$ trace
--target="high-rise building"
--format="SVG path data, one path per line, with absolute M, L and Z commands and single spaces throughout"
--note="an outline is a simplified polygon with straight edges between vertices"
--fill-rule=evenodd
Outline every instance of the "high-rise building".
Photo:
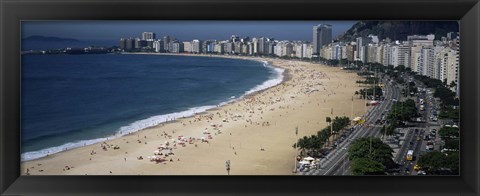
M 213 40 L 204 40 L 206 41 L 202 41 L 201 46 L 201 52 L 204 53 L 212 53 L 214 51 L 213 47 L 214 49 L 213 44 L 217 41 Z
M 422 48 L 426 47 L 430 47 L 433 46 L 433 41 L 435 37 L 433 34 L 429 34 L 431 35 L 417 35 L 407 36 L 407 40 L 409 47 L 409 59 L 408 64 L 412 71 L 416 71 L 420 69 L 418 67 L 418 63 L 419 61 L 417 59 L 419 55 L 419 53 L 421 53 Z
M 263 37 L 262 37 L 257 40 L 258 42 L 258 54 L 263 55 L 268 54 L 268 47 L 267 38 Z
M 260 54 L 259 53 L 259 39 L 258 39 L 254 37 L 253 39 L 252 37 L 252 41 L 253 47 L 252 45 L 253 50 L 252 51 L 254 55 Z
M 193 40 L 192 43 L 192 53 L 196 53 L 197 54 L 202 53 L 202 41 L 200 40 Z
M 204 53 L 214 53 L 215 51 L 216 40 L 206 40 L 204 46 L 205 46 L 204 51 Z
M 347 60 L 351 62 L 352 62 L 356 59 L 355 58 L 356 45 L 353 45 L 351 44 L 346 47 L 346 52 Z
M 164 36 L 163 39 L 164 47 L 164 51 L 169 52 L 169 47 L 171 40 L 171 38 L 167 35 L 168 36 Z
M 184 49 L 183 42 L 180 42 L 177 40 L 171 42 L 169 48 L 170 48 L 170 52 L 175 53 L 180 53 L 184 52 L 183 49 Z
M 125 49 L 126 47 L 126 39 L 122 38 L 119 40 L 119 48 L 121 49 Z
M 250 47 L 249 46 L 251 45 L 248 45 L 252 43 L 248 42 L 244 42 L 246 43 L 241 42 L 243 43 L 242 46 L 242 52 L 240 52 L 244 55 L 249 55 L 250 51 Z
M 398 47 L 398 65 L 402 65 L 406 67 L 410 67 L 409 63 L 408 65 L 409 53 L 409 47 L 407 46 L 401 45 L 399 46 Z
M 314 54 L 319 54 L 320 52 L 321 47 L 332 42 L 332 26 L 327 24 L 319 24 L 321 25 L 314 26 L 313 29 L 313 38 L 312 42 L 313 46 Z
M 238 35 L 232 35 L 230 41 L 234 43 L 240 41 L 240 39 Z
M 226 42 L 218 42 L 220 43 L 216 43 L 215 46 L 215 53 L 221 54 L 225 53 L 224 48 L 224 43 Z
M 228 54 L 232 54 L 234 51 L 234 44 L 231 42 L 226 42 L 223 44 L 224 50 L 223 48 L 224 53 Z
M 295 44 L 294 42 L 293 49 L 295 51 L 293 51 L 295 55 L 294 56 L 298 58 L 304 58 L 303 53 L 304 55 L 303 43 L 301 42 L 296 42 Z
M 135 49 L 135 39 L 133 38 L 128 38 L 127 40 L 126 38 L 125 49 L 126 51 L 127 49 L 127 51 Z
M 249 44 L 247 44 L 248 50 L 248 55 L 254 55 L 254 43 L 250 42 L 246 42 Z
M 147 46 L 147 41 L 145 40 L 141 40 L 140 38 L 136 38 L 138 39 L 135 39 L 135 47 L 136 49 L 140 49 Z
M 235 54 L 239 54 L 242 53 L 243 45 L 243 43 L 239 41 L 235 42 L 233 42 L 234 44 L 234 52 Z
M 356 59 L 361 61 L 365 63 L 367 63 L 368 59 L 368 47 L 366 46 L 372 42 L 372 38 L 370 37 L 359 37 L 356 39 L 356 43 L 357 49 L 356 48 L 357 54 Z
M 185 41 L 183 42 L 184 50 L 183 48 L 184 52 L 191 53 L 192 53 L 192 42 Z
M 276 42 L 272 39 L 268 39 L 267 44 L 268 50 L 266 52 L 267 55 L 273 55 L 274 53 L 274 47 L 276 44 Z
M 162 40 L 157 40 L 153 42 L 153 47 L 157 53 L 164 52 L 164 44 Z
M 156 39 L 156 34 L 152 32 L 143 32 L 142 35 L 142 40 L 145 40 L 150 41 Z

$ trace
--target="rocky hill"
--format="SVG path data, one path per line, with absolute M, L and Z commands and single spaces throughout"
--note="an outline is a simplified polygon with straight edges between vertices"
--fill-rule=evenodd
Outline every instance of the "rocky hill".
M 387 37 L 393 40 L 406 40 L 408 35 L 412 35 L 416 34 L 421 35 L 431 34 L 431 33 L 435 34 L 435 39 L 439 39 L 444 36 L 449 32 L 459 32 L 459 23 L 456 21 L 360 21 L 355 24 L 347 31 L 343 34 L 338 37 L 338 40 L 349 41 L 354 41 L 358 37 L 365 37 L 370 34 L 377 35 L 380 40 L 387 38 Z

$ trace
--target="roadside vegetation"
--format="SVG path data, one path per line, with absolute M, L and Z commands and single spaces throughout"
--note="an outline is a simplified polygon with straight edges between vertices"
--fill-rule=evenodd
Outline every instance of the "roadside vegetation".
M 328 116 L 326 120 L 330 125 L 317 132 L 317 134 L 309 136 L 305 136 L 301 138 L 299 138 L 297 142 L 293 144 L 292 148 L 297 148 L 301 150 L 302 154 L 304 153 L 308 154 L 312 151 L 318 151 L 324 147 L 324 145 L 330 142 L 330 137 L 334 134 L 338 134 L 342 130 L 346 129 L 350 124 L 350 118 L 343 116 L 345 117 L 336 117 L 332 119 Z
M 393 149 L 388 145 L 383 142 L 378 138 L 372 137 L 365 137 L 354 140 L 351 144 L 348 150 L 348 156 L 351 163 L 351 170 L 353 175 L 386 175 L 387 168 L 392 168 L 397 167 L 393 160 Z

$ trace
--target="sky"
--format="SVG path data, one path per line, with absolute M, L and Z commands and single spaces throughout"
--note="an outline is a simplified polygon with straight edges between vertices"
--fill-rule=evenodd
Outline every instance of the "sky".
M 260 36 L 269 37 L 279 40 L 299 40 L 312 41 L 312 27 L 319 24 L 331 24 L 333 38 L 349 29 L 357 21 L 22 21 L 22 38 L 34 35 L 62 37 L 60 38 L 72 38 L 82 40 L 117 40 L 121 38 L 136 37 L 141 37 L 142 32 L 155 32 L 158 38 L 167 35 L 174 37 L 182 41 L 187 40 L 199 39 L 204 40 L 209 39 L 224 40 L 235 34 L 241 37 L 262 37 Z

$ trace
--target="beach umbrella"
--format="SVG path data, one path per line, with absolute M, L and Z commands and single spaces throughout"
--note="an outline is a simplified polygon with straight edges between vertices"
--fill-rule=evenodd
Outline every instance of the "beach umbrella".
M 311 161 L 315 160 L 315 159 L 311 157 L 308 157 L 304 158 L 304 160 L 309 161 Z
M 306 161 L 300 161 L 299 164 L 310 164 L 310 162 Z

